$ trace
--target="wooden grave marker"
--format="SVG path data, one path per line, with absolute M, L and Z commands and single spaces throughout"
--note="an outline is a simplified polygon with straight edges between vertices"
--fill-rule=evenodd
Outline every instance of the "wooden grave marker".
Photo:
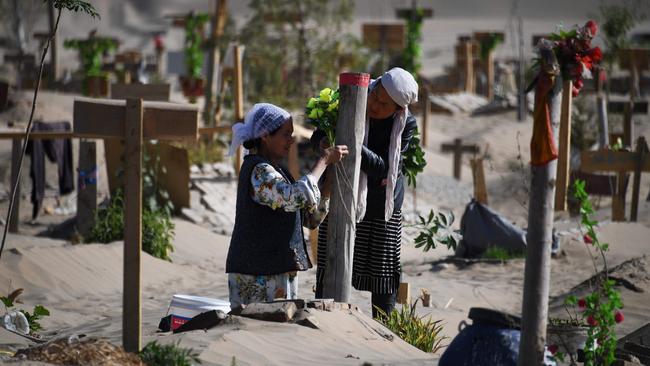
M 571 130 L 572 100 L 572 81 L 568 80 L 563 82 L 562 89 L 561 111 L 560 120 L 558 150 L 558 157 L 556 178 L 555 203 L 555 211 L 566 211 L 567 207 L 566 197 L 570 176 L 570 152 Z
M 464 153 L 472 153 L 476 154 L 480 150 L 478 146 L 474 144 L 470 145 L 462 145 L 462 139 L 456 138 L 453 143 L 445 143 L 441 145 L 441 152 L 453 152 L 453 174 L 456 179 L 460 181 L 461 177 L 462 155 Z
M 485 205 L 488 205 L 488 195 L 487 191 L 486 182 L 483 163 L 484 159 L 483 157 L 476 157 L 469 160 L 472 170 L 473 177 L 474 197 L 477 201 Z
M 195 107 L 162 102 L 144 102 L 140 99 L 116 100 L 95 100 L 87 98 L 77 98 L 74 103 L 74 131 L 77 135 L 90 138 L 124 138 L 126 143 L 124 230 L 124 291 L 122 336 L 124 348 L 129 352 L 138 352 L 141 346 L 141 259 L 142 237 L 142 157 L 144 140 L 196 140 L 198 136 L 198 109 Z
M 643 70 L 647 70 L 650 66 L 650 49 L 624 49 L 619 51 L 619 64 L 621 68 L 630 72 L 630 95 L 631 99 L 637 99 L 640 95 L 640 78 Z
M 625 221 L 625 194 L 626 174 L 630 172 L 634 172 L 639 175 L 643 172 L 650 172 L 650 159 L 647 158 L 645 138 L 639 137 L 636 152 L 607 150 L 593 151 L 586 151 L 581 153 L 581 171 L 591 173 L 601 171 L 617 173 L 617 188 L 615 193 L 612 198 L 612 221 Z M 633 205 L 635 211 L 638 206 L 638 197 L 639 193 L 637 188 L 633 193 L 632 201 L 637 203 Z M 630 216 L 636 218 L 637 214 L 633 211 Z
M 489 101 L 493 100 L 494 96 L 494 82 L 495 78 L 494 61 L 494 50 L 490 50 L 487 54 L 485 59 L 481 59 L 480 54 L 480 45 L 487 41 L 493 37 L 497 37 L 501 39 L 502 44 L 505 40 L 505 33 L 493 31 L 491 32 L 473 32 L 473 38 L 478 42 L 479 48 L 479 56 L 475 61 L 475 67 L 484 72 L 486 77 L 486 96 Z

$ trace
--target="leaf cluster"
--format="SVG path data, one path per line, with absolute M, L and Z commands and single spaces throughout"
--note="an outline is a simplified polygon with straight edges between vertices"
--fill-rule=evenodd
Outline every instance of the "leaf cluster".
M 185 18 L 185 42 L 184 46 L 185 60 L 187 71 L 187 75 L 195 79 L 200 79 L 202 76 L 202 70 L 204 58 L 203 43 L 203 35 L 202 30 L 205 23 L 209 21 L 210 17 L 208 13 L 201 13 L 197 14 L 193 13 L 189 13 Z
M 65 9 L 69 11 L 76 12 L 81 12 L 85 13 L 89 15 L 93 18 L 100 18 L 100 15 L 96 11 L 92 4 L 88 2 L 80 0 L 54 0 L 53 5 L 55 9 Z M 48 0 L 44 0 L 43 3 L 48 3 Z
M 418 174 L 423 172 L 426 165 L 425 154 L 424 150 L 421 148 L 419 131 L 416 129 L 407 149 L 406 150 L 403 155 L 403 160 L 402 173 L 407 177 L 407 184 L 416 189 L 417 182 L 416 178 Z
M 83 40 L 74 39 L 64 40 L 64 48 L 74 49 L 78 50 L 83 70 L 85 76 L 102 76 L 103 74 L 101 69 L 102 65 L 102 59 L 103 55 L 117 49 L 117 43 L 113 40 L 109 38 L 99 37 L 91 37 L 91 38 Z
M 335 146 L 335 139 L 336 125 L 338 118 L 338 111 L 340 94 L 338 89 L 334 90 L 330 88 L 325 88 L 320 91 L 318 96 L 311 98 L 308 102 L 305 109 L 306 120 L 308 123 L 325 132 L 330 146 Z
M 419 215 L 419 223 L 413 226 L 419 227 L 421 231 L 414 241 L 416 248 L 423 248 L 424 252 L 435 248 L 439 245 L 444 245 L 449 249 L 455 250 L 462 237 L 459 233 L 455 232 L 451 227 L 455 218 L 452 212 L 435 212 L 431 209 L 427 218 Z
M 379 315 L 378 320 L 402 339 L 408 343 L 427 353 L 435 353 L 443 347 L 442 343 L 447 337 L 440 335 L 443 329 L 442 320 L 437 320 L 433 321 L 430 317 L 418 316 L 416 311 L 417 299 L 412 305 L 408 304 L 402 306 L 401 310 L 394 309 L 389 315 L 381 309 L 377 308 Z
M 25 310 L 21 309 L 17 310 L 24 314 L 29 324 L 30 332 L 37 332 L 43 328 L 39 321 L 44 317 L 50 315 L 50 311 L 42 305 L 36 305 L 31 313 Z M 19 289 L 6 296 L 0 296 L 0 300 L 4 305 L 7 311 L 15 306 L 16 298 L 24 291 L 21 289 Z
M 180 348 L 180 341 L 174 344 L 167 344 L 165 345 L 157 343 L 157 341 L 153 341 L 149 343 L 140 351 L 139 356 L 142 361 L 149 366 L 190 366 L 193 364 L 201 364 L 198 353 L 194 352 L 194 349 Z

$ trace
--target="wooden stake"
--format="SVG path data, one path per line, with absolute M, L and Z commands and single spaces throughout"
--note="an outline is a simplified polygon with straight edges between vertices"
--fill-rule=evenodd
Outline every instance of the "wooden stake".
M 22 139 L 12 139 L 12 150 L 11 173 L 11 187 L 16 186 L 16 199 L 13 207 L 9 223 L 6 224 L 9 225 L 8 231 L 11 233 L 18 233 L 20 213 L 21 192 L 20 185 L 17 186 L 15 184 L 18 179 L 18 175 L 20 160 L 22 149 Z
M 79 146 L 78 173 L 79 177 L 77 187 L 78 192 L 77 199 L 77 208 L 76 221 L 77 231 L 83 236 L 87 236 L 94 225 L 95 212 L 97 208 L 97 191 L 96 178 L 98 174 L 96 164 L 96 142 L 92 140 L 81 140 Z
M 637 140 L 636 148 L 637 160 L 636 168 L 634 172 L 633 185 L 632 202 L 631 204 L 630 221 L 635 222 L 637 221 L 638 211 L 638 206 L 640 191 L 640 180 L 641 176 L 642 168 L 648 155 L 648 146 L 643 136 L 640 136 Z
M 612 221 L 618 222 L 625 221 L 625 201 L 627 181 L 627 174 L 624 172 L 617 172 L 617 186 L 616 191 L 612 198 Z
M 607 104 L 606 99 L 603 95 L 599 94 L 597 98 L 598 123 L 599 139 L 599 147 L 602 149 L 609 146 L 609 134 L 608 125 Z
M 309 238 L 311 250 L 312 258 L 312 263 L 317 263 L 318 261 L 318 229 L 314 229 L 309 231 Z
M 563 83 L 562 99 L 560 125 L 559 138 L 559 155 L 557 165 L 557 184 L 555 194 L 555 211 L 564 211 L 567 209 L 566 200 L 566 193 L 569 185 L 570 169 L 570 149 L 571 127 L 572 99 L 572 81 L 568 80 Z
M 234 79 L 235 101 L 235 119 L 237 123 L 243 122 L 244 117 L 243 82 L 241 56 L 241 45 L 236 45 L 233 52 L 234 62 Z M 239 175 L 241 164 L 241 147 L 237 149 L 235 159 L 235 171 L 237 175 Z
M 361 146 L 364 134 L 367 96 L 367 89 L 369 81 L 369 74 L 361 73 L 342 73 L 339 78 L 340 101 L 339 108 L 339 115 L 336 130 L 337 144 L 348 145 L 349 155 L 340 163 L 336 167 L 336 179 L 331 197 L 327 238 L 327 254 L 325 272 L 323 284 L 323 298 L 332 298 L 338 302 L 349 302 L 351 287 L 353 252 L 355 235 L 357 193 L 359 181 L 361 157 Z
M 442 152 L 453 152 L 453 174 L 456 179 L 459 180 L 461 179 L 462 155 L 465 152 L 475 153 L 475 154 L 479 152 L 479 147 L 475 145 L 463 145 L 461 139 L 455 138 L 453 143 L 446 143 L 441 145 Z
M 143 133 L 143 103 L 141 99 L 128 99 L 126 107 L 125 139 L 126 185 L 125 183 L 124 214 L 124 285 L 123 346 L 127 352 L 138 352 L 141 347 L 141 252 L 142 242 L 142 181 L 141 177 L 142 165 Z
M 473 175 L 474 189 L 474 198 L 479 202 L 485 205 L 488 205 L 488 197 L 485 178 L 483 162 L 483 158 L 476 158 L 470 160 Z
M 398 292 L 396 302 L 400 304 L 410 304 L 410 284 L 405 282 L 403 282 L 399 284 Z

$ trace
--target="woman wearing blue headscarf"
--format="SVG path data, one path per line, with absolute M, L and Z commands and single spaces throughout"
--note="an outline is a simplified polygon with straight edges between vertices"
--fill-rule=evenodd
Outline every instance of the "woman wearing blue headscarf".
M 324 149 L 310 172 L 296 181 L 279 163 L 288 156 L 290 147 L 295 141 L 293 137 L 293 124 L 290 114 L 281 108 L 267 103 L 258 103 L 248 112 L 244 122 L 233 125 L 233 138 L 230 155 L 243 144 L 250 152 L 244 159 L 239 176 L 235 223 L 226 263 L 231 309 L 248 303 L 270 301 L 278 298 L 297 299 L 297 271 L 304 271 L 312 266 L 307 253 L 302 226 L 314 228 L 320 223 L 327 212 L 329 192 L 323 192 L 323 198 L 317 183 L 328 165 L 338 162 L 349 152 L 344 145 Z

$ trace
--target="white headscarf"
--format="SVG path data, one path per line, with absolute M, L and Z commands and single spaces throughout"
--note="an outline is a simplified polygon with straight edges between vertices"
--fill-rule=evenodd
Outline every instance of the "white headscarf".
M 292 117 L 286 110 L 269 103 L 259 103 L 254 105 L 246 115 L 243 123 L 237 123 L 232 126 L 233 136 L 228 156 L 232 156 L 239 146 L 246 141 L 258 138 L 268 134 L 274 131 Z
M 385 73 L 380 77 L 372 82 L 369 88 L 369 93 L 377 86 L 379 81 L 393 101 L 402 108 L 393 115 L 393 124 L 390 138 L 388 160 L 388 168 L 385 207 L 384 217 L 385 221 L 389 221 L 392 216 L 394 209 L 394 194 L 395 186 L 399 170 L 399 161 L 402 148 L 401 143 L 401 136 L 405 127 L 406 121 L 408 114 L 408 105 L 412 104 L 418 101 L 418 85 L 411 73 L 401 68 L 393 68 Z M 367 175 L 362 171 L 360 175 L 359 189 L 357 211 L 357 220 L 361 221 L 365 215 L 367 191 Z M 367 117 L 364 138 L 364 146 L 368 144 L 369 122 Z

